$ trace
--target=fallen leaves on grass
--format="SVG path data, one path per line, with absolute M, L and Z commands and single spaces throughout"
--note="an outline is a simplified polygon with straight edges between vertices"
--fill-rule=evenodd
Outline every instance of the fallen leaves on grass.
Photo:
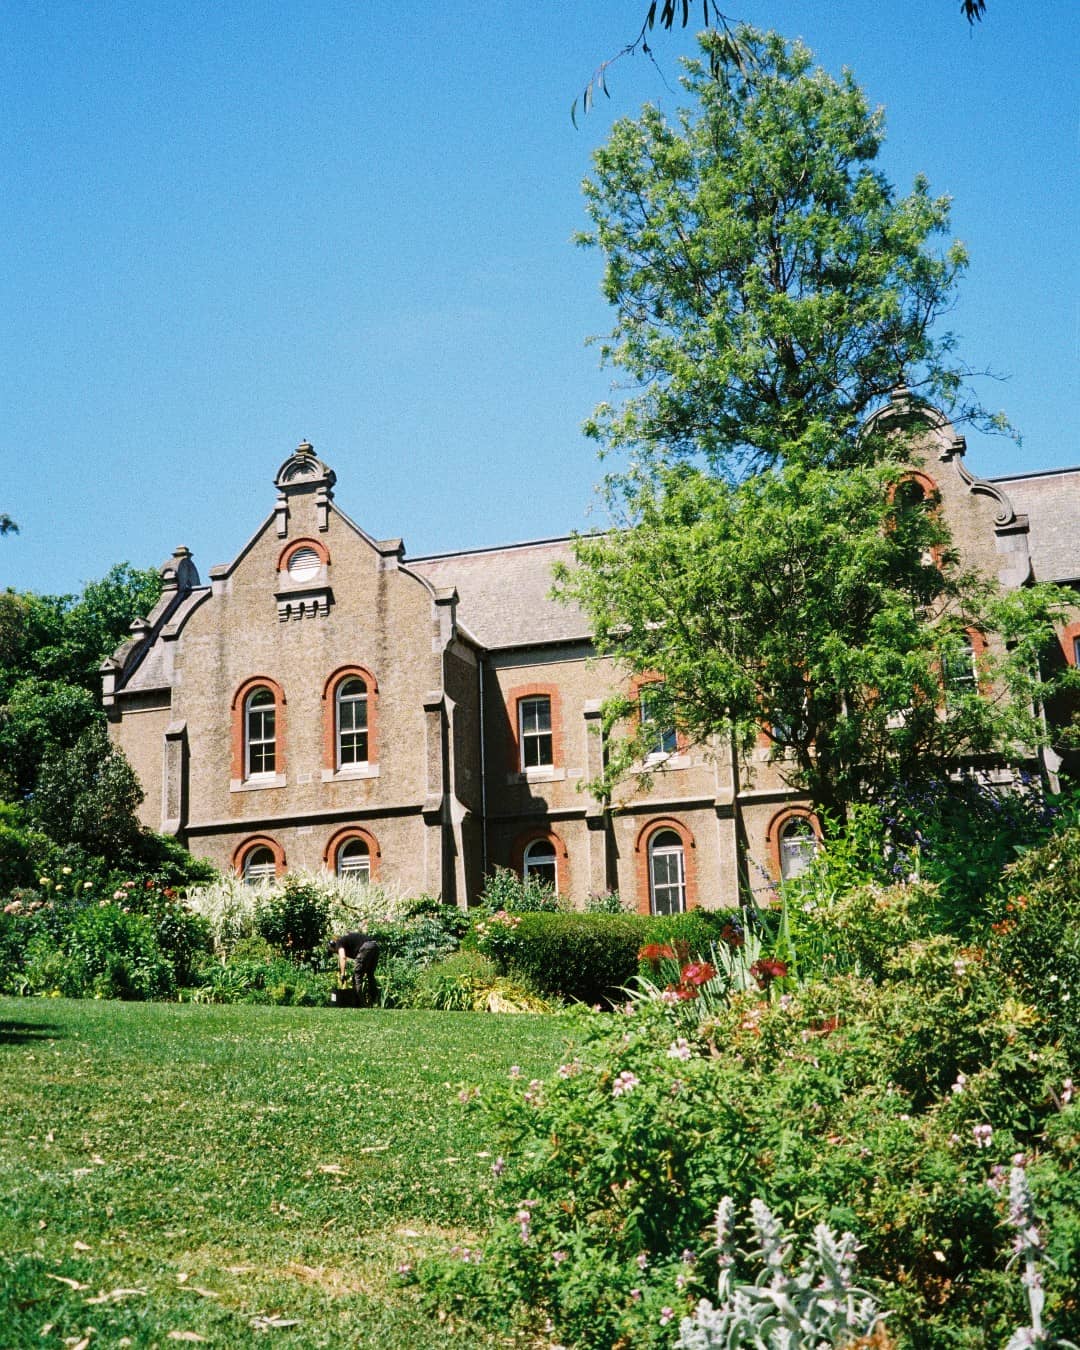
M 289 1327 L 299 1325 L 299 1319 L 288 1319 L 276 1316 L 261 1316 L 253 1319 L 250 1324 L 255 1330 L 265 1330 Z
M 167 1335 L 167 1339 L 175 1341 L 192 1342 L 205 1342 L 207 1338 L 193 1331 L 185 1330 L 172 1330 Z
M 117 1302 L 123 1299 L 134 1296 L 145 1296 L 148 1291 L 144 1288 L 118 1288 L 106 1293 L 101 1293 L 95 1297 L 84 1300 L 86 1304 L 91 1305 Z
M 72 1278 L 50 1273 L 46 1273 L 45 1277 L 63 1284 L 67 1286 L 74 1291 L 81 1291 L 89 1288 L 89 1285 L 80 1282 Z

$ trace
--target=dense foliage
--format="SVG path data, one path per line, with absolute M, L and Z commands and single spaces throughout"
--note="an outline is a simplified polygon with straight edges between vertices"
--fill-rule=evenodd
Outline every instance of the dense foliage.
M 503 1201 L 502 1214 L 479 1260 L 438 1262 L 420 1272 L 422 1284 L 440 1305 L 477 1308 L 492 1326 L 551 1324 L 556 1338 L 581 1350 L 671 1345 L 680 1319 L 715 1291 L 721 1272 L 708 1230 L 722 1195 L 743 1212 L 763 1201 L 783 1225 L 808 1240 L 816 1224 L 852 1232 L 860 1244 L 858 1279 L 889 1311 L 889 1333 L 911 1347 L 1003 1345 L 1028 1316 L 1023 1283 L 1009 1269 L 1007 1168 L 1023 1165 L 1032 1201 L 1048 1334 L 1075 1338 L 1080 1328 L 1080 1119 L 1074 1099 L 1080 966 L 1074 948 L 1080 823 L 1066 810 L 1048 840 L 1005 871 L 992 904 L 951 933 L 934 882 L 854 878 L 851 857 L 839 849 L 845 880 L 831 900 L 821 884 L 804 928 L 819 924 L 859 956 L 838 973 L 829 951 L 778 927 L 772 952 L 731 934 L 726 962 L 682 964 L 680 985 L 647 982 L 623 1015 L 585 1015 L 557 1073 L 541 1081 L 511 1075 L 505 1090 L 470 1106 L 485 1113 Z M 785 946 L 798 938 L 797 963 Z

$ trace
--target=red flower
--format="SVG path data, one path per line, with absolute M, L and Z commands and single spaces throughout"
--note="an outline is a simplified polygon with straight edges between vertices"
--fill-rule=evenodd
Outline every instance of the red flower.
M 699 996 L 697 988 L 680 982 L 678 985 L 668 985 L 665 992 L 672 993 L 681 1001 L 689 1001 L 695 999 Z
M 662 960 L 674 960 L 676 955 L 673 949 L 665 944 L 650 943 L 644 946 L 638 951 L 638 960 L 648 962 L 655 973 L 658 969 Z
M 714 966 L 707 962 L 697 962 L 683 966 L 681 972 L 681 980 L 683 984 L 700 987 L 716 977 L 717 972 Z
M 726 924 L 722 930 L 721 935 L 722 939 L 733 949 L 741 948 L 745 944 L 745 939 L 741 931 L 732 924 Z
M 787 976 L 788 970 L 786 963 L 776 958 L 761 958 L 750 967 L 750 972 L 762 990 L 767 989 L 773 980 Z

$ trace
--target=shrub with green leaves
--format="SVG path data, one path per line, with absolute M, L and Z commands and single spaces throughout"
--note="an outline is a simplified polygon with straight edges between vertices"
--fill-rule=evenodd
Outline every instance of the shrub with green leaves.
M 209 962 L 201 968 L 186 996 L 193 1002 L 218 1004 L 241 1003 L 307 1006 L 323 1006 L 329 1001 L 331 978 L 328 974 L 314 971 L 310 966 L 287 957 L 260 936 L 239 941 L 226 959 Z
M 489 1012 L 506 1013 L 551 1011 L 551 1003 L 525 987 L 500 975 L 494 963 L 476 950 L 460 950 L 421 970 L 409 999 L 410 1006 L 445 1011 Z
M 738 916 L 729 912 L 696 910 L 685 914 L 660 917 L 621 913 L 512 913 L 480 916 L 474 927 L 477 945 L 506 973 L 523 979 L 538 991 L 561 999 L 592 1004 L 609 1004 L 619 1001 L 639 971 L 638 951 L 649 942 L 677 944 L 691 956 L 707 956 L 713 943 Z
M 260 889 L 255 908 L 254 921 L 255 931 L 280 953 L 297 962 L 309 963 L 324 956 L 323 949 L 328 935 L 329 913 L 329 898 L 317 885 L 299 876 L 288 875 L 280 887 Z
M 682 1000 L 649 999 L 618 1015 L 581 1013 L 563 1065 L 549 1080 L 510 1079 L 504 1092 L 468 1107 L 486 1114 L 488 1146 L 497 1157 L 501 1211 L 479 1263 L 444 1262 L 419 1277 L 448 1308 L 458 1294 L 494 1327 L 552 1325 L 552 1337 L 585 1350 L 670 1345 L 677 1323 L 715 1290 L 720 1271 L 706 1235 L 720 1195 L 730 1195 L 740 1210 L 759 1198 L 790 1231 L 809 1241 L 817 1224 L 852 1232 L 862 1245 L 863 1282 L 891 1312 L 889 1325 L 913 1348 L 1005 1343 L 1022 1313 L 1022 1288 L 1006 1269 L 1009 1239 L 1002 1229 L 1005 1196 L 989 1184 L 1021 1153 L 1046 1230 L 1046 1325 L 1052 1335 L 1076 1337 L 1080 1195 L 1080 1116 L 1070 1094 L 1072 1066 L 1035 1008 L 1015 997 L 991 954 L 940 934 L 916 935 L 884 961 L 880 983 L 848 974 L 775 996 L 747 990 L 699 1021 Z
M 493 873 L 486 878 L 484 889 L 480 898 L 481 907 L 491 913 L 499 911 L 514 913 L 555 912 L 561 907 L 553 889 L 533 876 L 523 878 L 508 868 L 496 867 Z

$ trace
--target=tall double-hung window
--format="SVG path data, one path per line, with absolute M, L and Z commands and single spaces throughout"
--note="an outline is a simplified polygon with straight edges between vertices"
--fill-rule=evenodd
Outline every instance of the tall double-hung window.
M 551 698 L 547 695 L 536 695 L 521 698 L 518 703 L 518 730 L 521 761 L 520 766 L 522 770 L 537 767 L 549 767 L 554 764 Z
M 670 829 L 661 829 L 651 836 L 648 846 L 650 907 L 653 914 L 668 915 L 683 912 L 686 907 L 686 863 L 683 842 L 678 833 Z
M 258 686 L 247 695 L 244 706 L 245 767 L 245 777 L 249 778 L 276 773 L 276 702 L 274 694 L 268 687 Z
M 369 758 L 368 733 L 368 690 L 365 681 L 357 677 L 351 677 L 341 682 L 336 690 L 337 768 L 366 764 Z

